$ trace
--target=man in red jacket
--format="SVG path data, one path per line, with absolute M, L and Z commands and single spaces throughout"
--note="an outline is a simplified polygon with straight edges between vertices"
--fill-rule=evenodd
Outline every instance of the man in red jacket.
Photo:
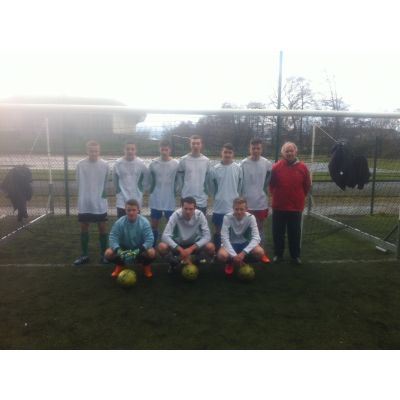
M 283 158 L 274 164 L 272 168 L 272 174 L 270 184 L 270 189 L 272 196 L 272 207 L 273 211 L 272 220 L 272 227 L 275 252 L 274 262 L 279 262 L 283 260 L 283 256 L 285 243 L 285 234 L 287 229 L 290 256 L 295 264 L 299 265 L 302 263 L 300 257 L 301 221 L 302 212 L 304 208 L 305 199 L 311 186 L 310 174 L 308 169 L 304 163 L 298 160 L 297 155 L 297 146 L 291 142 L 287 142 L 282 146 L 281 153 Z

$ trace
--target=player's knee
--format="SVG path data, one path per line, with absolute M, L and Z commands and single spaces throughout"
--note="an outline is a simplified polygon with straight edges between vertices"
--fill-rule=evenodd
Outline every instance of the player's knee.
M 262 247 L 261 246 L 257 246 L 252 250 L 251 254 L 258 259 L 262 258 L 264 254 L 264 251 Z
M 148 257 L 152 259 L 154 259 L 156 256 L 156 252 L 154 248 L 148 248 L 146 252 Z
M 206 253 L 210 254 L 210 255 L 215 253 L 215 247 L 214 243 L 210 242 L 209 242 L 205 245 L 205 249 Z
M 160 242 L 158 246 L 158 250 L 159 254 L 163 256 L 167 254 L 169 250 L 169 246 L 165 243 L 164 242 Z
M 229 255 L 228 254 L 225 249 L 222 248 L 218 251 L 217 255 L 217 259 L 222 262 L 226 262 L 228 258 Z
M 114 257 L 115 259 L 116 254 L 114 252 L 111 248 L 107 248 L 104 254 L 104 255 L 107 259 L 112 260 Z

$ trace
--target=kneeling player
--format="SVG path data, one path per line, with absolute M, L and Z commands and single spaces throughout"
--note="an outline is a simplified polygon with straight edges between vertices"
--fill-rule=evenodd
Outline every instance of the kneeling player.
M 226 263 L 224 272 L 228 275 L 232 275 L 235 267 L 239 267 L 252 258 L 255 262 L 259 260 L 265 255 L 263 248 L 259 245 L 260 241 L 260 237 L 255 217 L 247 211 L 247 203 L 245 199 L 238 197 L 233 202 L 233 213 L 229 213 L 225 215 L 221 231 L 222 246 L 218 252 L 217 258 L 222 262 Z
M 112 227 L 109 237 L 110 248 L 106 249 L 105 256 L 109 261 L 115 262 L 116 266 L 112 276 L 116 278 L 124 268 L 126 264 L 131 264 L 135 259 L 144 265 L 144 274 L 148 279 L 153 276 L 151 265 L 150 263 L 155 259 L 156 253 L 152 243 L 154 239 L 150 224 L 147 219 L 139 214 L 140 208 L 137 200 L 131 199 L 126 202 L 125 207 L 126 215 L 118 219 Z
M 207 220 L 203 213 L 196 208 L 196 200 L 192 197 L 186 197 L 181 200 L 181 208 L 175 211 L 170 218 L 162 235 L 162 241 L 158 247 L 160 255 L 166 258 L 170 264 L 169 273 L 173 272 L 180 263 L 201 262 L 204 258 L 209 259 L 213 257 L 215 252 L 215 247 L 211 241 L 211 236 Z

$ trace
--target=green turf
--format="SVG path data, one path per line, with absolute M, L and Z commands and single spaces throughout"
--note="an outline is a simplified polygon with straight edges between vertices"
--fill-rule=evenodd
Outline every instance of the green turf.
M 396 349 L 400 347 L 400 296 L 398 289 L 400 282 L 400 269 L 393 263 L 380 263 L 371 265 L 336 265 L 306 264 L 300 267 L 284 264 L 256 268 L 257 279 L 249 285 L 235 280 L 227 281 L 217 266 L 201 272 L 199 280 L 193 283 L 183 282 L 179 276 L 172 278 L 165 273 L 164 265 L 157 266 L 154 281 L 148 282 L 141 275 L 138 285 L 130 290 L 120 288 L 109 276 L 112 267 L 2 268 L 0 286 L 2 297 L 0 311 L 2 326 L 0 333 L 0 348 L 5 349 Z
M 0 247 L 1 264 L 13 263 L 20 266 L 0 266 L 0 317 L 2 325 L 0 332 L 0 349 L 396 349 L 400 347 L 400 263 L 393 260 L 393 255 L 377 253 L 374 246 L 341 230 L 332 233 L 332 229 L 320 230 L 318 236 L 306 237 L 303 248 L 304 265 L 297 267 L 287 262 L 277 265 L 256 265 L 256 280 L 248 284 L 225 278 L 221 265 L 215 264 L 201 271 L 199 279 L 191 283 L 183 281 L 179 276 L 171 277 L 166 272 L 166 265 L 160 260 L 154 265 L 155 275 L 152 281 L 145 280 L 138 265 L 139 279 L 137 286 L 129 290 L 121 288 L 110 277 L 113 266 L 69 266 L 77 254 L 78 226 L 75 218 L 49 219 L 20 233 Z M 92 240 L 90 249 L 93 262 L 98 262 L 97 240 Z M 28 263 L 46 263 L 63 266 L 34 267 L 22 266 Z M 47 235 L 43 233 L 43 226 L 50 228 Z M 270 231 L 266 239 L 270 243 Z M 62 234 L 55 234 L 57 228 Z

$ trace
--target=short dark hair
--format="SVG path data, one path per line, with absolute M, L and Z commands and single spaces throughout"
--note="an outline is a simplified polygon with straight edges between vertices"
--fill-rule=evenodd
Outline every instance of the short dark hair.
M 160 148 L 163 147 L 167 147 L 171 148 L 171 144 L 169 140 L 164 139 L 160 141 Z
M 247 200 L 243 197 L 238 197 L 233 200 L 233 205 L 238 204 L 246 204 L 247 207 Z
M 250 145 L 256 145 L 261 144 L 262 146 L 263 142 L 261 138 L 254 138 L 250 141 Z
M 127 205 L 138 207 L 136 208 L 140 209 L 140 205 L 138 201 L 135 199 L 130 199 L 125 202 L 125 206 L 129 206 Z
M 195 198 L 191 196 L 188 196 L 184 198 L 181 198 L 181 205 L 182 207 L 184 203 L 193 204 L 196 208 L 196 202 Z
M 193 140 L 198 140 L 198 139 L 202 141 L 202 140 L 201 136 L 200 136 L 196 134 L 193 135 L 189 137 L 191 138 L 188 139 Z
M 128 140 L 124 143 L 124 147 L 127 145 L 135 145 L 136 147 L 136 143 L 131 139 L 129 140 Z
M 234 151 L 234 146 L 230 143 L 225 143 L 225 145 L 224 143 L 222 147 L 224 150 L 224 148 L 229 150 Z
M 100 146 L 100 145 L 97 141 L 93 140 L 89 140 L 86 144 L 86 148 L 93 146 Z

